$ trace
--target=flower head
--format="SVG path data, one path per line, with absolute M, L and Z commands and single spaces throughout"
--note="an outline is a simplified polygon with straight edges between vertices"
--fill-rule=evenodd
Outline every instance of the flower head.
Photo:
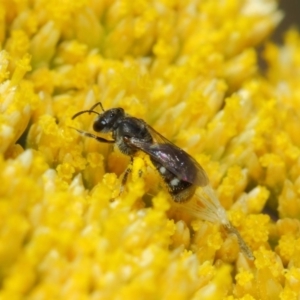
M 299 113 L 300 39 L 299 32 L 292 30 L 286 33 L 284 45 L 278 46 L 266 41 L 282 17 L 275 0 L 185 1 L 151 0 L 77 1 L 1 1 L 0 7 L 1 32 L 0 77 L 0 299 L 53 299 L 60 298 L 77 299 L 294 299 L 299 293 L 299 208 L 300 162 Z M 92 128 L 97 112 L 72 118 L 79 111 L 87 110 L 100 100 L 105 110 L 121 106 L 131 116 L 142 119 L 160 133 L 195 158 L 207 173 L 210 185 L 201 186 L 187 203 L 174 203 L 149 156 L 141 151 L 134 156 L 133 162 L 110 143 L 102 143 L 77 133 L 83 131 L 95 134 Z M 265 73 L 259 69 L 257 45 L 264 47 L 263 57 L 268 65 Z M 123 178 L 127 165 L 132 168 L 125 184 Z M 113 135 L 98 133 L 104 138 L 112 141 Z

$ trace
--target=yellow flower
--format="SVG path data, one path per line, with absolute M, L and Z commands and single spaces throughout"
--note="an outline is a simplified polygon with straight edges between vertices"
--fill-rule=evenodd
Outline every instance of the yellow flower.
M 244 299 L 296 299 L 300 292 L 300 203 L 300 139 L 299 135 L 300 105 L 300 34 L 295 29 L 287 32 L 282 47 L 266 41 L 283 16 L 274 0 L 212 0 L 178 1 L 172 0 L 54 1 L 50 0 L 14 1 L 0 1 L 0 287 L 0 299 L 193 299 Z M 131 160 L 115 147 L 80 135 L 75 129 L 93 133 L 94 114 L 86 114 L 72 120 L 73 115 L 92 106 L 100 100 L 105 110 L 120 106 L 130 115 L 142 119 L 197 160 L 209 176 L 210 184 L 199 188 L 187 203 L 174 203 L 147 154 L 139 152 L 134 158 L 127 181 L 123 186 L 122 177 Z M 260 71 L 257 46 L 264 46 L 263 57 L 267 64 L 266 72 Z M 108 133 L 104 138 L 113 139 Z

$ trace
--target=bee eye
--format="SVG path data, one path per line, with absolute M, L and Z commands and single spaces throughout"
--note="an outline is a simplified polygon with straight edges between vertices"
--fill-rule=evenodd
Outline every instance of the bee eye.
M 99 121 L 95 121 L 93 125 L 93 127 L 94 131 L 99 132 L 100 132 L 105 125 L 104 123 L 103 125 L 103 120 Z

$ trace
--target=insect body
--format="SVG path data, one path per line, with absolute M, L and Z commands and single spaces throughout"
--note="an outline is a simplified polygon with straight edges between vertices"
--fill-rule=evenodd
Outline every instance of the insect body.
M 100 142 L 115 144 L 121 152 L 132 157 L 136 152 L 141 151 L 149 155 L 151 161 L 161 176 L 174 202 L 178 204 L 185 202 L 184 208 L 196 216 L 208 221 L 221 223 L 227 231 L 236 235 L 241 248 L 251 260 L 253 257 L 251 251 L 243 240 L 238 232 L 230 223 L 226 216 L 226 212 L 219 202 L 212 189 L 209 184 L 208 178 L 202 167 L 191 156 L 164 137 L 156 131 L 143 120 L 127 115 L 123 108 L 113 108 L 105 111 L 100 101 L 88 110 L 80 111 L 71 118 L 74 119 L 80 115 L 86 113 L 93 113 L 98 115 L 93 124 L 93 128 L 96 132 L 112 134 L 112 139 L 106 139 L 87 132 L 76 129 L 79 133 L 85 136 L 93 138 Z M 130 168 L 128 168 L 125 173 L 123 178 L 122 185 L 126 183 Z M 104 113 L 99 113 L 94 110 L 99 105 Z
M 89 110 L 79 112 L 72 117 L 73 119 L 84 113 L 94 113 L 98 115 L 93 125 L 93 129 L 97 132 L 106 133 L 111 132 L 113 140 L 108 140 L 80 130 L 75 130 L 86 136 L 94 138 L 100 142 L 109 143 L 115 143 L 121 152 L 132 157 L 138 151 L 142 151 L 148 154 L 153 164 L 160 174 L 163 179 L 170 194 L 175 202 L 184 202 L 190 199 L 198 186 L 204 186 L 208 184 L 208 179 L 204 170 L 191 156 L 168 140 L 156 131 L 144 121 L 140 119 L 126 115 L 122 108 L 115 108 L 105 111 L 100 103 L 98 103 Z M 93 110 L 99 104 L 104 112 L 101 114 Z

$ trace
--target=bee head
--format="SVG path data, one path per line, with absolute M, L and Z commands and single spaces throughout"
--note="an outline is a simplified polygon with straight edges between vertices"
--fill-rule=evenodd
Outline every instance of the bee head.
M 87 113 L 91 114 L 92 113 L 97 114 L 97 116 L 94 122 L 93 127 L 94 131 L 98 132 L 102 132 L 104 133 L 112 131 L 113 129 L 118 123 L 125 115 L 124 109 L 122 108 L 116 108 L 110 109 L 105 111 L 101 103 L 102 102 L 98 102 L 89 110 L 84 110 L 79 112 L 74 115 L 73 115 L 72 119 L 76 118 L 80 115 Z M 102 109 L 103 113 L 99 113 L 93 109 L 97 106 L 98 106 L 99 104 Z
M 122 119 L 125 115 L 124 109 L 120 108 L 114 108 L 103 112 L 102 114 L 99 114 L 94 123 L 93 126 L 94 131 L 98 132 L 102 132 L 104 133 L 112 131 L 114 126 L 118 123 L 118 121 Z

